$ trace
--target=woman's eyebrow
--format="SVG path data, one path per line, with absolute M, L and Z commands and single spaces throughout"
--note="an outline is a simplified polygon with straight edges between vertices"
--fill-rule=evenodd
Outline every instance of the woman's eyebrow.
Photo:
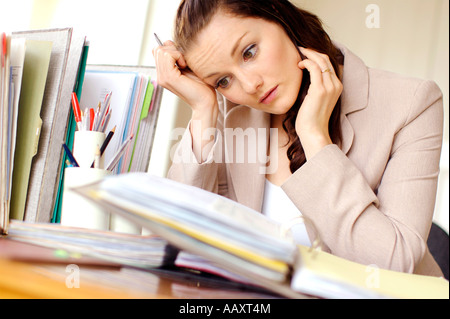
M 249 33 L 247 32 L 245 32 L 236 42 L 231 51 L 231 56 L 233 57 L 236 53 L 237 48 L 239 47 L 240 43 L 244 37 Z

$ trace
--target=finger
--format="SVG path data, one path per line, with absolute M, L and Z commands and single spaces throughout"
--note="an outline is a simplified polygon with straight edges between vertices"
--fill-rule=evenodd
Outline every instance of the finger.
M 310 75 L 311 84 L 316 85 L 322 85 L 323 83 L 323 79 L 321 69 L 319 65 L 315 62 L 309 59 L 305 59 L 298 63 L 299 68 L 302 69 L 306 69 L 309 71 Z
M 339 96 L 342 91 L 342 84 L 334 73 L 326 72 L 324 73 L 329 73 L 329 75 L 323 74 L 320 66 L 315 62 L 309 59 L 299 62 L 299 68 L 308 70 L 310 74 L 311 88 L 313 88 L 315 93 L 322 95 Z
M 300 51 L 304 53 L 307 58 L 308 59 L 318 64 L 321 72 L 321 77 L 323 78 L 323 82 L 324 86 L 328 89 L 332 89 L 341 86 L 341 82 L 336 73 L 332 65 L 328 55 L 320 53 L 314 50 L 300 47 Z
M 186 68 L 187 64 L 183 55 L 180 51 L 177 50 L 175 46 L 168 45 L 168 46 L 164 45 L 166 46 L 159 46 L 154 49 L 154 54 L 156 63 L 157 63 L 163 59 L 163 61 L 169 61 L 174 65 L 182 69 Z M 166 43 L 168 42 L 167 40 Z
M 325 54 L 320 53 L 314 50 L 305 48 L 300 48 L 301 52 L 309 59 L 317 63 L 318 64 L 320 68 L 322 73 L 330 73 L 330 74 L 334 73 L 334 69 L 330 61 L 328 56 Z
M 171 46 L 175 47 L 175 43 L 174 42 L 170 40 L 166 40 L 163 44 L 165 46 Z

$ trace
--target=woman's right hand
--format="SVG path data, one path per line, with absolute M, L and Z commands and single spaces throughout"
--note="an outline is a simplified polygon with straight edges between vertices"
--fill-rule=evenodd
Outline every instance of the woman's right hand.
M 203 114 L 213 113 L 216 114 L 217 102 L 215 89 L 202 81 L 189 69 L 182 53 L 178 51 L 174 43 L 170 40 L 165 42 L 163 46 L 159 46 L 153 49 L 153 54 L 155 58 L 157 74 L 158 84 L 169 90 L 190 105 L 194 113 Z
M 155 58 L 157 74 L 158 84 L 169 90 L 187 103 L 192 109 L 192 116 L 190 125 L 190 129 L 192 137 L 192 150 L 199 163 L 203 162 L 207 156 L 215 137 L 208 134 L 204 134 L 208 129 L 216 127 L 219 110 L 215 89 L 202 81 L 188 68 L 186 61 L 182 53 L 178 51 L 175 45 L 172 41 L 166 41 L 163 46 L 159 46 L 153 49 L 153 54 Z

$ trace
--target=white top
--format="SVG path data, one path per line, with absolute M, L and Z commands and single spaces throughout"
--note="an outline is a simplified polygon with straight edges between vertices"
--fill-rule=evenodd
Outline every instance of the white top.
M 299 221 L 298 217 L 302 216 L 301 212 L 297 208 L 282 189 L 280 187 L 273 184 L 266 179 L 265 186 L 264 201 L 263 199 L 262 213 L 266 216 L 282 224 L 287 225 L 294 222 L 294 223 L 291 229 L 293 237 L 296 243 L 306 246 L 311 246 L 311 243 L 307 233 L 303 221 Z

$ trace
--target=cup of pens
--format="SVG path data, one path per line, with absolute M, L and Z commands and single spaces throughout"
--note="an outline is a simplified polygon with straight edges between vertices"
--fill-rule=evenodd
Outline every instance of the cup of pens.
M 104 169 L 104 164 L 103 153 L 114 133 L 114 129 L 107 135 L 103 132 L 107 119 L 109 104 L 109 98 L 106 99 L 101 112 L 100 106 L 96 112 L 92 109 L 81 114 L 77 97 L 73 93 L 72 101 L 77 128 L 74 139 L 73 152 L 71 152 L 65 144 L 63 145 L 68 158 L 68 167 L 65 168 L 64 177 L 64 186 L 61 219 L 61 225 L 102 230 L 108 230 L 110 222 L 110 214 L 103 208 L 73 192 L 72 188 L 84 185 L 98 181 L 111 174 L 111 171 Z

